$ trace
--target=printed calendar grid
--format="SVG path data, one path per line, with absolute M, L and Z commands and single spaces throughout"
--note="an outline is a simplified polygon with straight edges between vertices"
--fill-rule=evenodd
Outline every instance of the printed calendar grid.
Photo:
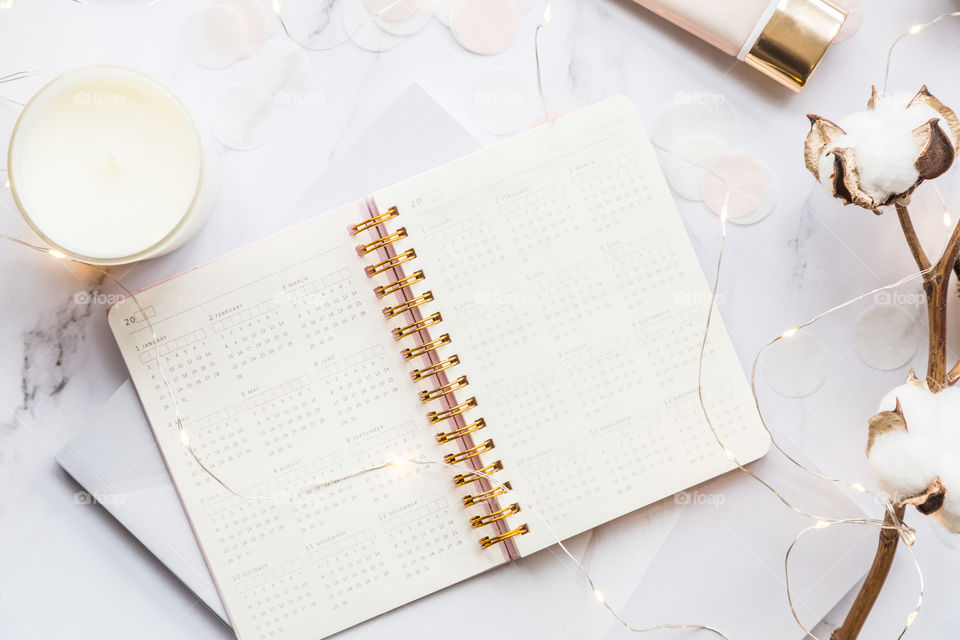
M 247 322 L 255 318 L 277 310 L 279 305 L 276 299 L 271 298 L 265 301 L 228 315 L 223 318 L 212 323 L 212 327 L 215 332 L 219 333 Z
M 245 489 L 241 491 L 242 495 L 228 495 L 222 498 L 209 502 L 204 505 L 204 512 L 209 516 L 214 516 L 236 508 L 251 504 L 250 500 L 244 496 L 250 496 L 269 495 L 274 487 L 272 483 L 265 481 Z
M 296 378 L 290 381 L 244 399 L 244 406 L 248 409 L 253 409 L 267 404 L 296 391 L 310 385 L 311 381 L 310 376 L 304 375 Z
M 241 593 L 247 593 L 253 590 L 267 585 L 282 578 L 302 572 L 303 561 L 299 559 L 295 559 L 275 567 L 265 569 L 253 576 L 237 581 L 237 590 Z
M 382 346 L 377 345 L 358 352 L 348 357 L 343 358 L 325 366 L 320 374 L 321 379 L 326 379 L 337 375 L 351 368 L 359 365 L 371 360 L 383 357 L 384 351 Z
M 164 340 L 159 343 L 159 352 L 161 357 L 170 355 L 177 351 L 196 343 L 200 342 L 206 338 L 206 333 L 204 329 L 197 329 L 186 334 L 170 340 Z M 146 364 L 156 360 L 157 349 L 153 346 L 147 346 L 144 351 L 139 354 L 139 359 L 142 364 Z

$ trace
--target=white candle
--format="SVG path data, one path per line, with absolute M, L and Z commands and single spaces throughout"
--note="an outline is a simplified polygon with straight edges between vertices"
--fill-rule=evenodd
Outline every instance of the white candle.
M 52 247 L 77 260 L 100 265 L 121 264 L 162 255 L 182 245 L 202 226 L 211 211 L 216 190 L 215 159 L 183 103 L 161 83 L 135 70 L 110 65 L 78 68 L 47 83 L 26 105 L 15 126 L 8 153 L 9 182 L 16 204 L 31 227 Z

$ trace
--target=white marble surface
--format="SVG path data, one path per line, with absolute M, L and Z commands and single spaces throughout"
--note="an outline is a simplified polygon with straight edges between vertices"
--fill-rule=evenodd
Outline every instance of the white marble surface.
M 907 27 L 957 6 L 946 0 L 918 3 L 872 0 L 858 35 L 835 47 L 803 95 L 790 94 L 624 0 L 554 1 L 553 22 L 543 36 L 544 84 L 552 111 L 567 111 L 616 92 L 633 97 L 649 126 L 679 96 L 721 96 L 738 114 L 739 148 L 769 166 L 778 177 L 779 201 L 773 214 L 759 225 L 730 229 L 720 306 L 745 368 L 760 345 L 787 328 L 847 298 L 910 273 L 913 267 L 893 216 L 876 217 L 831 201 L 804 170 L 800 151 L 809 111 L 835 118 L 863 106 L 872 84 L 881 84 L 886 48 Z M 125 377 L 122 364 L 106 328 L 103 305 L 75 303 L 75 294 L 102 287 L 95 273 L 6 244 L 0 246 L 3 304 L 0 308 L 0 601 L 0 638 L 98 637 L 189 638 L 230 638 L 230 633 L 100 510 L 74 503 L 75 485 L 58 470 L 52 455 Z M 215 255 L 224 242 L 235 245 L 268 233 L 346 145 L 411 82 L 417 81 L 488 144 L 498 138 L 480 131 L 473 119 L 474 83 L 487 70 L 506 69 L 518 73 L 533 96 L 532 34 L 538 15 L 527 14 L 519 41 L 505 54 L 484 58 L 463 51 L 439 22 L 387 53 L 373 54 L 349 45 L 312 55 L 306 101 L 278 111 L 273 137 L 252 152 L 221 149 L 222 191 L 213 219 L 186 251 L 117 272 L 130 285 L 141 285 Z M 140 67 L 169 83 L 194 109 L 201 123 L 209 124 L 217 94 L 242 79 L 256 58 L 216 72 L 198 67 L 183 54 L 182 25 L 199 4 L 170 0 L 124 14 L 61 1 L 20 2 L 0 13 L 0 75 L 24 69 L 63 71 L 82 64 L 113 63 Z M 880 373 L 863 364 L 852 349 L 853 325 L 869 299 L 818 324 L 812 331 L 827 347 L 831 369 L 825 385 L 810 398 L 788 401 L 761 385 L 762 403 L 777 433 L 828 472 L 867 483 L 864 455 L 865 421 L 884 392 L 904 378 L 907 369 Z M 911 634 L 920 639 L 954 638 L 960 619 L 955 603 L 960 556 L 941 541 L 918 515 L 910 514 L 919 531 L 918 553 L 928 585 L 925 606 Z M 938 25 L 921 39 L 905 42 L 893 66 L 890 88 L 914 92 L 923 83 L 948 104 L 960 105 L 960 88 L 951 73 L 959 60 L 957 22 Z M 863 638 L 895 638 L 916 597 L 916 579 L 905 554 L 900 555 Z M 713 273 L 719 238 L 717 219 L 699 204 L 680 201 L 680 211 L 706 271 Z M 915 208 L 918 225 L 931 248 L 942 242 L 945 233 L 935 195 L 923 190 Z M 6 189 L 0 192 L 0 232 L 32 240 Z M 916 284 L 909 284 L 894 298 L 925 323 Z M 956 169 L 937 183 L 960 218 Z M 25 100 L 40 80 L 0 86 L 0 95 Z M 0 140 L 7 140 L 18 110 L 0 101 Z M 913 364 L 922 369 L 925 354 L 919 353 Z M 842 605 L 827 620 L 842 619 Z M 750 585 L 733 584 L 748 597 Z

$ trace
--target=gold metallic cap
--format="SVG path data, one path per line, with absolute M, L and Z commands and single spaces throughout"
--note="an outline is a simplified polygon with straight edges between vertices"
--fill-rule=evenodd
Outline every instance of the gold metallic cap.
M 781 0 L 761 32 L 757 40 L 744 59 L 746 63 L 794 91 L 799 93 L 834 39 L 847 15 L 845 11 L 824 0 Z

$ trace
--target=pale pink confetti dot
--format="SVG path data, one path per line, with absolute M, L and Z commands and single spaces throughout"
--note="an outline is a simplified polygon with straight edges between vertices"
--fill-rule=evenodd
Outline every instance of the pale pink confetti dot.
M 250 43 L 262 43 L 279 30 L 279 23 L 267 4 L 258 0 L 217 0 L 216 5 L 227 7 L 241 17 L 242 23 L 238 35 Z M 246 55 L 252 55 L 260 50 L 258 46 L 256 50 L 252 50 Z
M 243 19 L 239 14 L 227 7 L 214 5 L 193 14 L 186 19 L 183 30 L 184 44 L 188 58 L 203 68 L 216 69 L 226 67 L 242 58 L 247 45 L 242 37 L 236 35 L 243 25 Z
M 862 0 L 833 0 L 833 3 L 846 10 L 848 15 L 833 42 L 841 42 L 850 38 L 858 31 L 862 24 L 864 16 L 864 8 Z
M 701 194 L 705 203 L 715 214 L 720 215 L 728 190 L 727 211 L 728 219 L 732 222 L 749 219 L 756 222 L 758 213 L 762 213 L 761 219 L 772 209 L 775 193 L 772 178 L 765 167 L 753 159 L 743 155 L 724 154 L 714 158 L 706 166 L 708 170 L 701 175 Z
M 427 0 L 362 0 L 365 7 L 370 13 L 379 27 L 388 33 L 398 36 L 406 36 L 411 35 L 423 29 L 430 21 L 433 15 L 433 4 Z
M 264 42 L 275 31 L 275 20 L 264 6 L 255 0 L 219 0 L 210 6 L 189 16 L 184 26 L 184 42 L 188 56 L 200 66 L 213 69 L 226 67 L 240 59 L 254 55 L 261 50 Z
M 506 51 L 516 41 L 521 13 L 516 0 L 454 0 L 450 15 L 450 26 L 456 40 L 467 50 L 483 55 L 494 55 Z

